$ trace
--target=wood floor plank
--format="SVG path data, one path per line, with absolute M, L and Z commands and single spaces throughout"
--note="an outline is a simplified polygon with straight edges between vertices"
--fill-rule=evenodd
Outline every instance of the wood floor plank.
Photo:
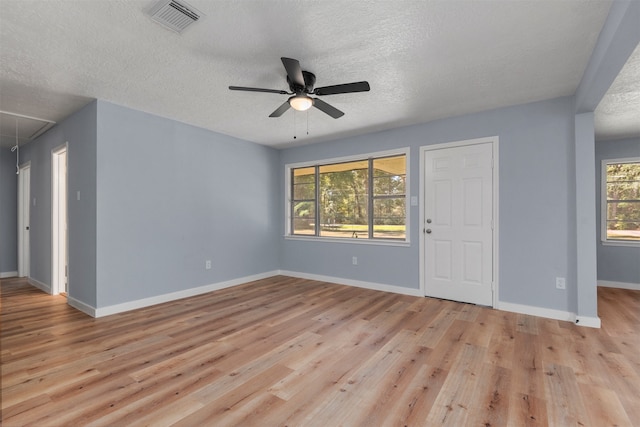
M 21 279 L 0 279 L 0 359 L 2 366 L 1 403 L 2 426 L 166 426 L 170 425 L 263 426 L 381 426 L 480 425 L 489 426 L 640 425 L 640 291 L 598 288 L 600 329 L 585 328 L 569 323 L 443 300 L 408 296 L 282 276 L 276 276 L 225 289 L 95 320 L 68 306 L 64 297 L 47 295 Z
M 281 378 L 289 374 L 292 371 L 286 367 L 276 363 L 262 370 L 248 381 L 238 384 L 234 384 L 234 387 L 225 393 L 214 399 L 205 398 L 207 402 L 202 408 L 198 410 L 174 424 L 177 427 L 188 427 L 196 425 L 202 425 L 213 424 L 217 420 L 226 418 L 225 414 L 241 414 L 238 416 L 246 416 L 248 411 L 244 407 L 248 404 L 252 411 L 255 406 L 250 404 L 251 401 L 257 399 L 261 401 L 261 390 L 267 389 Z
M 363 402 L 364 406 L 353 423 L 353 425 L 381 425 L 385 422 L 386 418 L 389 413 L 395 413 L 394 408 L 397 404 L 403 402 L 402 396 L 403 390 L 410 386 L 411 382 L 419 372 L 420 368 L 424 365 L 425 359 L 431 350 L 425 347 L 415 346 L 416 347 L 403 349 L 402 354 L 399 359 L 389 371 L 389 373 L 371 386 L 372 393 L 367 400 Z
M 550 426 L 564 426 L 575 425 L 588 426 L 589 422 L 585 406 L 574 374 L 571 368 L 561 365 L 550 363 L 545 366 L 545 382 L 547 399 L 547 403 L 553 403 L 553 405 L 549 405 L 548 418 Z
M 619 354 L 613 353 L 603 353 L 602 358 L 606 370 L 603 372 L 609 380 L 610 388 L 618 391 L 619 399 L 625 409 L 626 413 L 635 425 L 640 425 L 640 376 L 638 376 L 636 371 L 632 369 L 631 365 L 625 357 Z
M 390 407 L 387 415 L 381 425 L 386 426 L 416 426 L 425 425 L 426 420 L 433 407 L 435 401 L 440 392 L 449 372 L 445 371 L 438 367 L 433 367 L 423 363 L 415 376 L 407 386 L 399 397 L 396 403 Z
M 452 365 L 446 380 L 432 408 L 426 421 L 426 425 L 435 425 L 458 426 L 466 425 L 472 421 L 468 419 L 474 400 L 474 396 L 478 395 L 477 390 L 483 366 L 483 362 L 486 350 L 466 343 L 461 350 L 460 355 Z
M 236 357 L 232 360 L 225 360 L 217 364 L 215 368 L 224 370 L 229 373 L 219 380 L 201 389 L 194 393 L 195 397 L 200 399 L 204 402 L 217 399 L 220 396 L 234 389 L 239 385 L 250 381 L 264 370 L 268 369 L 277 364 L 279 365 L 282 360 L 295 351 L 297 346 L 311 344 L 316 340 L 315 334 L 307 332 L 292 339 L 265 353 L 260 353 L 259 357 L 254 357 L 250 359 L 241 359 Z M 251 360 L 247 363 L 241 363 L 247 360 Z M 251 354 L 247 351 L 242 352 L 246 354 Z M 239 364 L 238 360 L 243 360 Z
M 597 386 L 586 384 L 578 384 L 584 400 L 590 402 L 586 408 L 588 412 L 590 420 L 590 425 L 599 426 L 608 426 L 633 427 L 626 412 L 615 393 L 610 390 Z
M 379 424 L 380 420 L 375 418 L 371 420 L 372 424 L 365 423 L 364 419 L 375 416 L 380 413 L 379 406 L 383 406 L 389 401 L 384 397 L 392 392 L 394 379 L 397 377 L 398 371 L 403 372 L 403 357 L 406 351 L 412 351 L 406 348 L 406 336 L 411 332 L 403 331 L 396 335 L 340 383 L 340 394 L 336 394 L 326 405 L 319 405 L 316 411 L 320 413 L 327 411 L 340 413 L 340 417 L 346 425 L 374 425 Z M 342 402 L 346 398 L 354 402 L 348 407 L 343 407 Z M 315 418 L 314 414 L 310 415 Z
M 54 416 L 48 416 L 37 423 L 50 419 L 71 426 L 93 425 L 98 426 L 128 425 L 140 418 L 154 412 L 166 404 L 170 404 L 180 399 L 183 394 L 187 396 L 219 378 L 223 374 L 215 369 L 210 369 L 199 372 L 198 376 L 190 376 L 177 372 L 165 378 L 139 382 L 133 382 L 115 389 L 107 391 L 97 399 L 90 399 L 83 404 L 83 412 L 70 411 Z
M 545 376 L 541 344 L 537 337 L 532 337 L 529 333 L 516 332 L 512 341 L 514 348 L 512 362 L 508 368 L 517 367 L 512 369 L 512 390 L 524 396 L 544 399 L 546 393 L 544 379 Z
M 548 418 L 546 409 L 548 405 L 544 399 L 520 393 L 512 393 L 509 405 L 509 421 L 506 425 L 512 426 L 533 427 L 544 427 L 549 426 Z
M 503 426 L 508 424 L 510 401 L 512 396 L 509 390 L 511 390 L 511 370 L 495 365 L 485 364 L 480 375 L 478 391 L 478 396 L 474 399 L 475 403 L 471 408 L 469 419 L 474 420 L 479 420 L 479 424 L 486 427 L 497 426 Z

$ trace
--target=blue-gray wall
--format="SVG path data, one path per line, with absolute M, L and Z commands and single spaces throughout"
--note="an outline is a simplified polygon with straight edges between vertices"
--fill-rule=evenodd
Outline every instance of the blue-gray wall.
M 279 207 L 281 203 L 275 190 L 279 185 L 278 152 L 273 149 L 98 100 L 97 203 L 97 308 L 277 270 L 279 266 L 278 241 Z M 212 260 L 212 270 L 205 270 L 205 260 Z
M 597 141 L 596 146 L 596 204 L 597 226 L 597 280 L 640 284 L 640 247 L 634 247 L 603 245 L 601 241 L 601 199 L 602 195 L 600 181 L 602 171 L 601 162 L 606 159 L 616 159 L 628 157 L 640 157 L 640 138 L 609 141 Z
M 0 273 L 8 274 L 17 271 L 17 187 L 16 162 L 16 154 L 11 152 L 9 148 L 1 148 L 0 151 Z
M 68 142 L 68 222 L 69 296 L 93 307 L 96 300 L 95 284 L 96 245 L 96 102 L 92 102 L 30 143 L 21 148 L 21 162 L 31 161 L 30 189 L 32 202 L 30 214 L 30 277 L 48 286 L 52 283 L 52 259 L 51 246 L 52 226 L 51 211 L 52 191 L 51 178 L 52 150 Z M 78 190 L 82 196 L 77 200 Z
M 410 146 L 410 195 L 423 199 L 419 192 L 419 147 L 427 145 L 498 135 L 499 139 L 499 220 L 500 301 L 574 312 L 575 304 L 568 296 L 569 292 L 555 289 L 555 276 L 566 277 L 568 290 L 576 287 L 575 274 L 568 264 L 574 235 L 571 231 L 574 219 L 570 214 L 575 208 L 575 199 L 570 192 L 574 181 L 573 151 L 574 125 L 573 99 L 562 98 L 485 112 L 320 144 L 287 149 L 281 152 L 280 167 L 280 199 L 284 201 L 284 164 L 366 153 Z M 281 238 L 283 269 L 293 271 L 367 281 L 415 289 L 419 288 L 419 209 L 411 206 L 410 247 L 398 247 L 290 240 Z M 359 266 L 351 265 L 351 256 L 358 256 Z M 280 232 L 284 234 L 284 219 L 280 220 Z M 279 216 L 284 218 L 284 202 Z
M 596 230 L 597 225 L 596 212 L 592 209 L 597 199 L 594 183 L 596 176 L 593 166 L 595 159 L 595 146 L 593 113 L 603 97 L 634 50 L 640 42 L 640 2 L 632 0 L 615 0 L 612 4 L 608 15 L 574 96 L 575 125 L 574 166 L 574 185 L 572 189 L 575 195 L 575 210 L 569 214 L 574 218 L 569 261 L 576 274 L 577 287 L 569 290 L 571 301 L 575 300 L 576 321 L 587 321 L 594 327 L 600 323 L 594 320 L 597 316 L 597 261 Z

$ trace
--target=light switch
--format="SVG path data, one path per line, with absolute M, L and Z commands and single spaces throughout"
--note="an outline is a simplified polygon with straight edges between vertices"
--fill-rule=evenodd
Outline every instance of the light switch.
M 418 206 L 418 197 L 416 196 L 411 196 L 410 201 L 411 206 Z
M 79 202 L 80 198 L 80 191 L 77 191 L 77 199 Z

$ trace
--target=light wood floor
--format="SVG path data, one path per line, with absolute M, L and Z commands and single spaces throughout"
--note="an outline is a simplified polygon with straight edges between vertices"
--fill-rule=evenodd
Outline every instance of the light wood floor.
M 17 279 L 1 280 L 2 426 L 121 426 L 144 425 L 209 426 L 241 425 L 278 426 L 541 426 L 640 426 L 640 292 L 615 289 L 599 289 L 599 307 L 603 328 L 598 330 L 556 321 L 429 298 L 418 298 L 279 276 L 216 292 L 95 320 L 67 306 L 64 297 L 48 295 Z

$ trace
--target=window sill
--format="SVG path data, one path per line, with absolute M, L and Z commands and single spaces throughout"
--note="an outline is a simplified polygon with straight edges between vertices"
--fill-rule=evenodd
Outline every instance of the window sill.
M 315 237 L 286 235 L 283 237 L 287 240 L 316 242 L 335 243 L 342 243 L 363 245 L 393 246 L 398 247 L 410 247 L 410 241 L 371 239 L 345 238 Z
M 613 240 L 602 240 L 601 243 L 604 246 L 610 246 L 631 247 L 640 247 L 640 243 L 639 241 L 635 241 Z

